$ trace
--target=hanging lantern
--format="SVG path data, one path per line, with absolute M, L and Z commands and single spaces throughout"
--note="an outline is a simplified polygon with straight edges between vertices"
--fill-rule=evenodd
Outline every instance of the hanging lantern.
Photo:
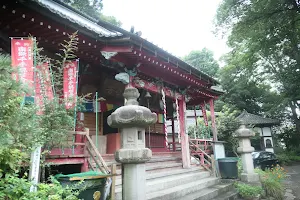
M 151 98 L 151 94 L 147 91 L 145 97 L 145 98 L 150 99 Z

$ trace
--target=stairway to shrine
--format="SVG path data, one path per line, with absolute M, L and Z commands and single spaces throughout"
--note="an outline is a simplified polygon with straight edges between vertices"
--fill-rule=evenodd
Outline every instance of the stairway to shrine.
M 164 153 L 153 153 L 152 159 L 146 163 L 146 182 L 147 200 L 208 200 L 213 199 L 224 200 L 235 199 L 237 193 L 233 190 L 233 186 L 231 182 L 223 182 L 218 178 L 211 176 L 211 174 L 199 165 L 192 165 L 192 167 L 188 169 L 183 169 L 182 166 L 181 152 L 175 153 L 166 152 Z M 120 165 L 117 166 L 117 174 L 115 188 L 115 194 L 116 200 L 122 200 L 122 182 Z M 103 155 L 103 158 L 108 166 L 116 163 L 113 155 Z

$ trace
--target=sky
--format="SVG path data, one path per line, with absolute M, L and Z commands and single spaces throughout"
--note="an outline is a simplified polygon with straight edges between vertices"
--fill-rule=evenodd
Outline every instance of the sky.
M 225 40 L 215 36 L 213 32 L 213 22 L 216 11 L 219 4 L 222 0 L 148 0 L 103 0 L 103 14 L 114 16 L 123 23 L 121 27 L 129 31 L 132 25 L 136 31 L 142 31 L 142 37 L 178 57 L 183 57 L 193 50 L 200 50 L 205 47 L 213 51 L 214 53 L 215 59 L 219 60 L 222 55 L 228 51 Z

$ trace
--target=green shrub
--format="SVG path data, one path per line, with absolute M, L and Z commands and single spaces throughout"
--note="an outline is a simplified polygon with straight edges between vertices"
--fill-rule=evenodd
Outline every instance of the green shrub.
M 63 188 L 53 177 L 50 184 L 41 183 L 37 185 L 37 192 L 29 192 L 31 184 L 26 178 L 19 178 L 13 175 L 7 175 L 1 178 L 0 183 L 0 199 L 11 200 L 68 200 L 78 200 L 79 191 L 69 187 Z
M 288 165 L 294 162 L 299 162 L 300 160 L 300 156 L 299 156 L 294 152 L 283 152 L 285 153 L 278 154 L 277 157 L 281 165 Z
M 262 187 L 258 186 L 255 186 L 243 183 L 236 183 L 235 186 L 237 189 L 239 194 L 242 198 L 249 199 L 254 198 L 262 194 L 263 190 Z

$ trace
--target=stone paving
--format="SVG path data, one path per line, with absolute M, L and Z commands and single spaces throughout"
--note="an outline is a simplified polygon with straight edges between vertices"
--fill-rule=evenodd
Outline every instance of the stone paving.
M 285 199 L 283 200 L 300 200 L 300 163 L 294 165 L 285 167 L 285 168 L 287 171 L 287 177 L 285 181 L 286 188 L 285 193 Z

